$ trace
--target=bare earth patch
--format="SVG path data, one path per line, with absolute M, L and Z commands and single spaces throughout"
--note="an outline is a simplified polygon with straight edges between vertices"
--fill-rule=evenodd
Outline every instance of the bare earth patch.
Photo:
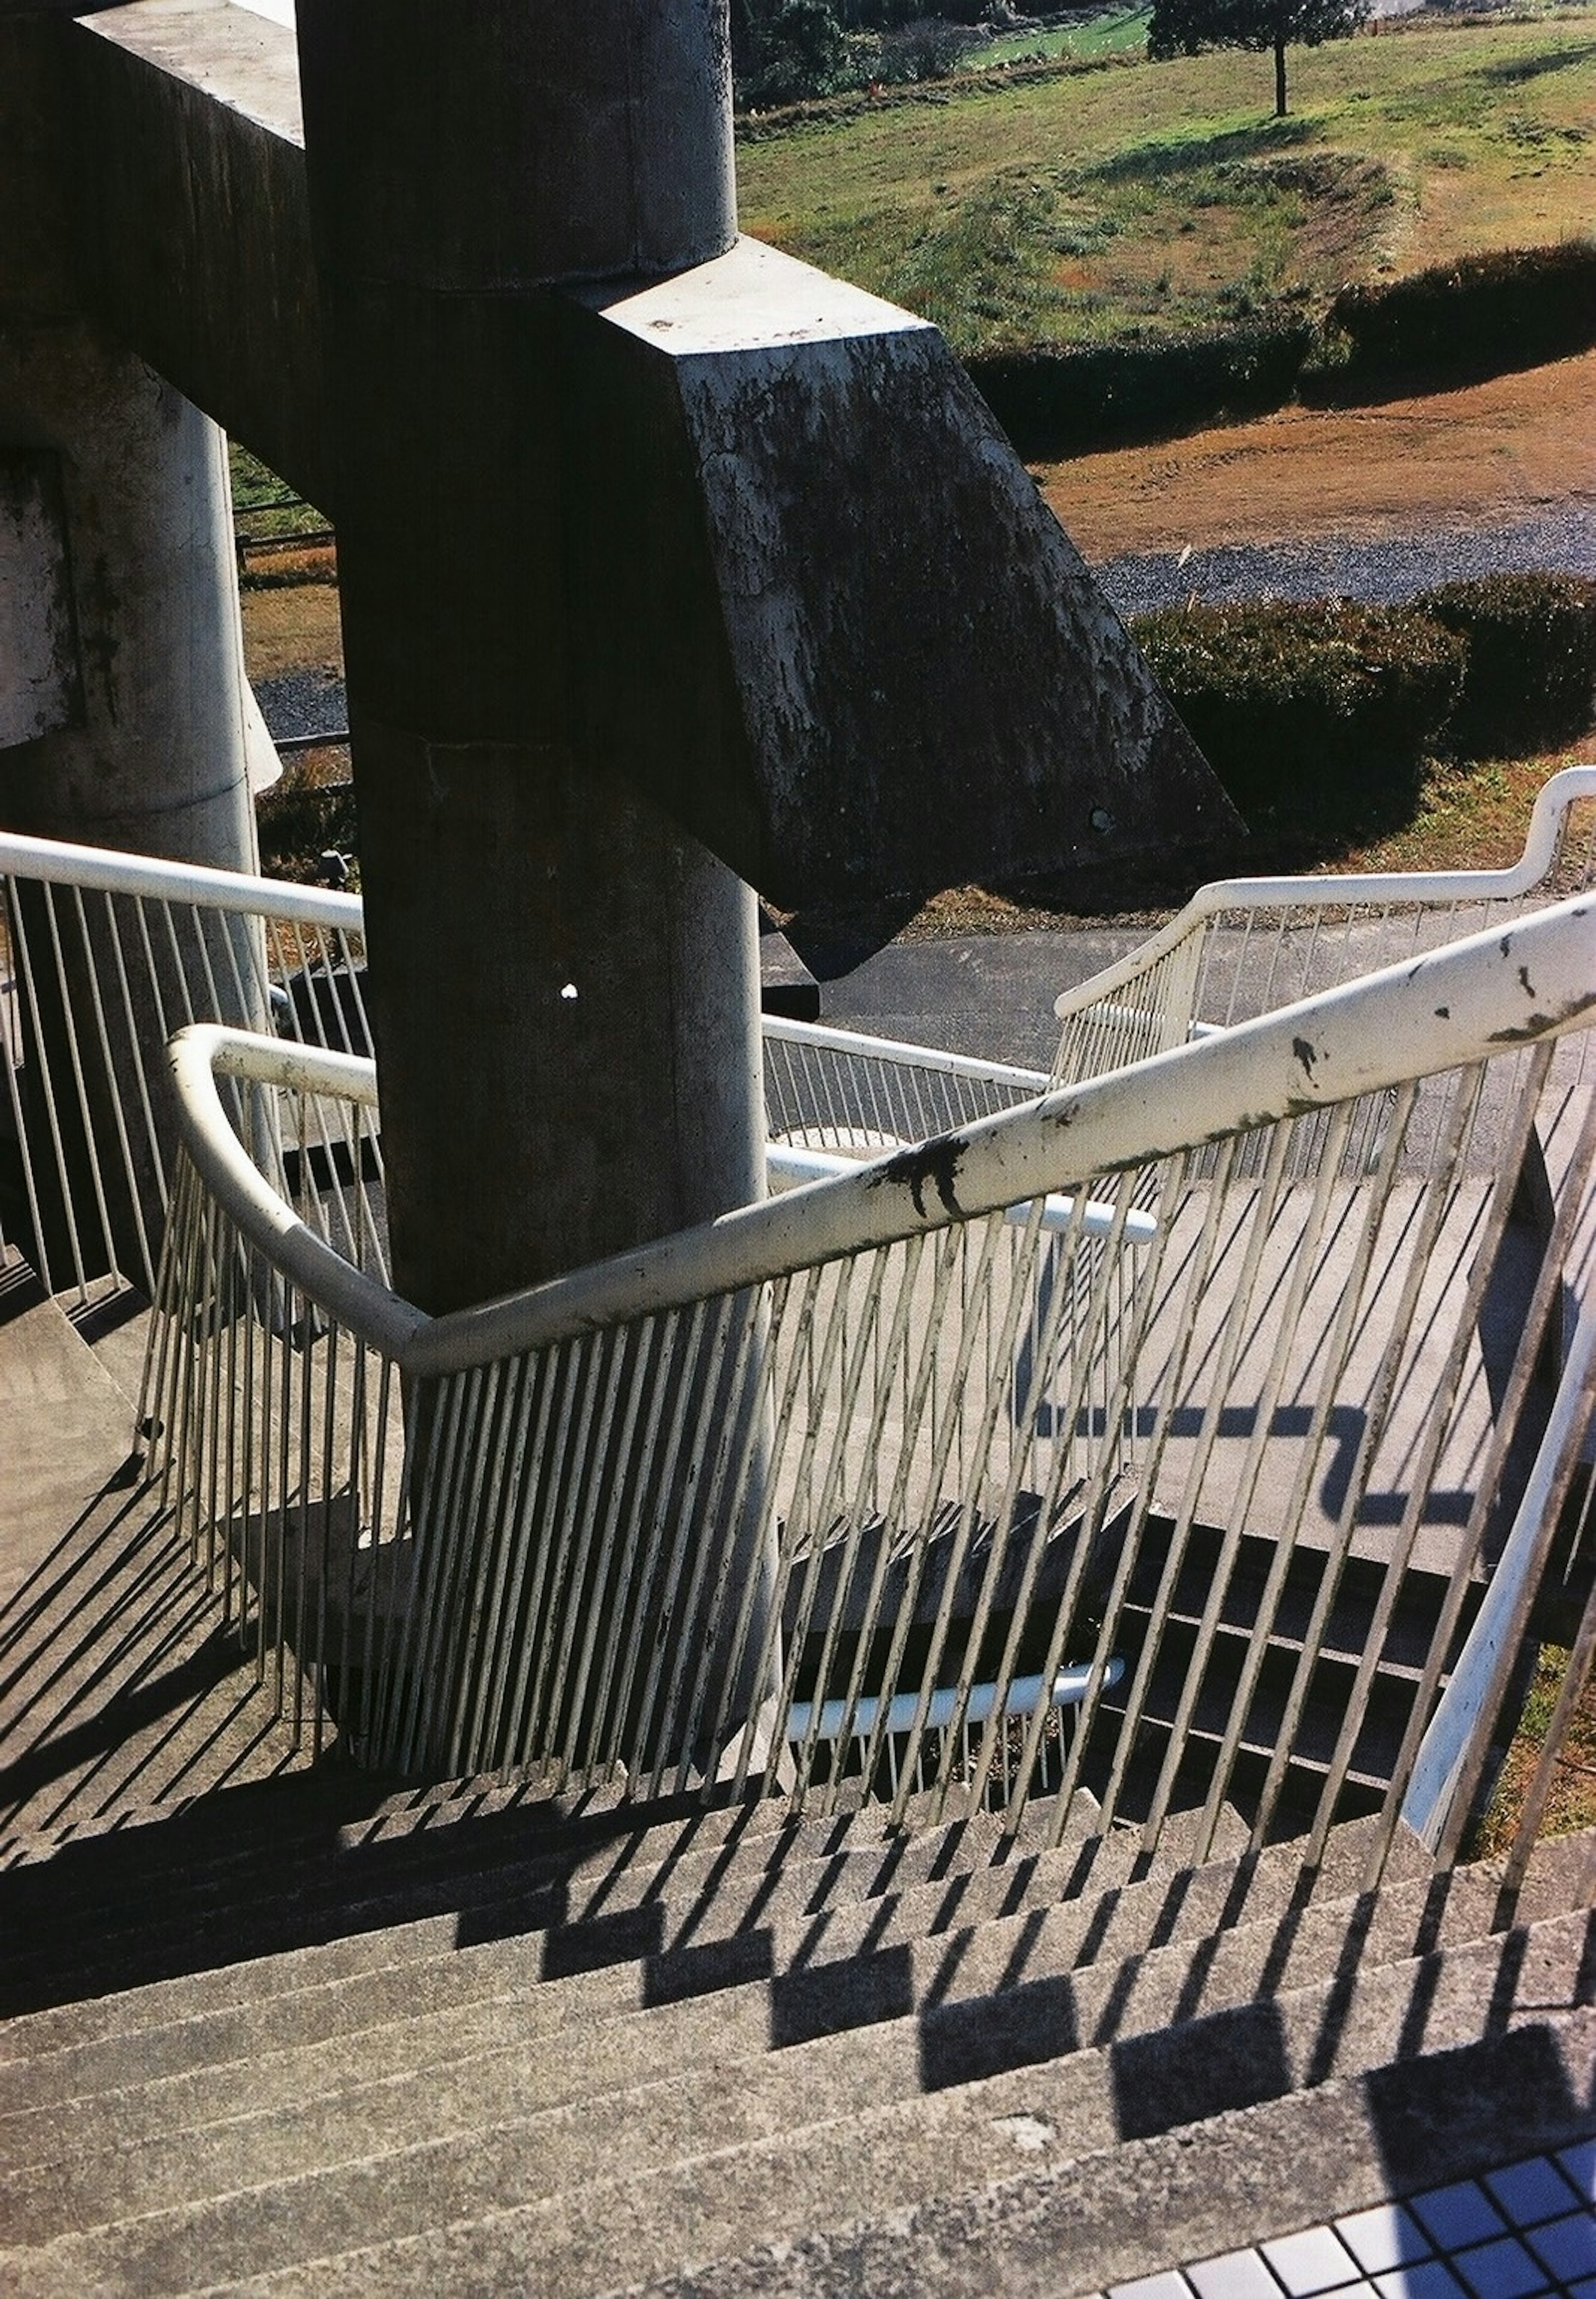
M 1596 353 L 1459 390 L 1333 412 L 1292 408 L 1257 421 L 1039 468 L 1045 496 L 1087 560 L 1227 544 L 1412 534 L 1431 527 L 1509 523 L 1548 506 L 1596 505 Z M 1502 866 L 1517 857 L 1534 793 L 1555 767 L 1593 755 L 1588 741 L 1559 754 L 1520 761 L 1429 768 L 1412 822 L 1381 842 L 1320 857 L 1320 867 L 1378 870 Z M 970 886 L 943 891 L 909 917 L 901 904 L 859 924 L 866 940 L 1010 932 L 1092 918 L 1153 923 L 1186 897 L 1192 884 L 1153 868 L 1138 884 L 1122 869 L 1111 887 Z M 323 551 L 277 560 L 243 593 L 246 664 L 256 680 L 302 669 L 343 672 L 333 554 Z M 347 774 L 342 753 L 327 771 Z M 1271 867 L 1263 855 L 1239 867 Z
M 253 681 L 263 681 L 305 669 L 342 676 L 343 657 L 335 559 L 329 549 L 311 552 L 274 554 L 254 563 L 240 593 L 246 673 Z
M 1256 421 L 1207 430 L 1154 445 L 1093 454 L 1036 468 L 1047 500 L 1082 553 L 1093 563 L 1126 554 L 1305 538 L 1315 535 L 1384 535 L 1445 526 L 1503 523 L 1545 507 L 1596 499 L 1596 352 L 1458 390 L 1335 411 L 1289 407 Z

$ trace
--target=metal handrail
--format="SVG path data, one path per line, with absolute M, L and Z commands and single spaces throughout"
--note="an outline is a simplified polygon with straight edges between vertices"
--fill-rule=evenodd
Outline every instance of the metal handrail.
M 1155 963 L 1176 950 L 1193 930 L 1228 911 L 1422 903 L 1426 906 L 1513 899 L 1532 891 L 1552 866 L 1570 809 L 1579 801 L 1596 799 L 1596 764 L 1580 764 L 1559 771 L 1538 792 L 1519 860 L 1505 868 L 1435 872 L 1304 875 L 1218 880 L 1201 886 L 1173 918 L 1126 957 L 1056 999 L 1053 1012 L 1060 1021 L 1112 998 L 1115 991 L 1137 980 Z
M 199 904 L 244 917 L 261 915 L 359 935 L 363 932 L 363 908 L 359 896 L 292 882 L 9 833 L 0 833 L 0 875 L 154 901 Z
M 1073 1664 L 1055 1674 L 1050 1687 L 1044 1676 L 1034 1674 L 1011 1680 L 1006 1689 L 990 1681 L 938 1689 L 931 1694 L 926 1714 L 926 1730 L 944 1730 L 962 1708 L 962 1722 L 968 1727 L 985 1724 L 993 1717 L 1030 1717 L 1039 1706 L 1079 1706 L 1093 1688 L 1093 1671 L 1089 1664 Z M 867 1739 L 879 1729 L 889 1735 L 906 1733 L 914 1723 L 921 1695 L 901 1693 L 885 1704 L 869 1695 L 851 1705 L 841 1698 L 822 1703 L 818 1712 L 811 1702 L 795 1702 L 788 1712 L 784 1736 L 793 1742 L 811 1737 L 826 1742 L 845 1738 Z M 1124 1661 L 1115 1656 L 1101 1671 L 1101 1683 L 1111 1690 L 1124 1679 Z
M 1417 1754 L 1401 1817 L 1431 1852 L 1454 1851 L 1472 1810 L 1483 1750 L 1524 1639 L 1575 1465 L 1588 1439 L 1596 1399 L 1596 1311 L 1588 1307 L 1576 1330 L 1544 1435 L 1490 1586 Z
M 874 1059 L 952 1077 L 1012 1087 L 1033 1096 L 1046 1090 L 1051 1081 L 1046 1072 L 819 1025 L 768 1016 L 762 1021 L 762 1034 L 767 1042 L 787 1042 L 833 1051 L 855 1058 Z
M 916 1146 L 497 1300 L 431 1318 L 353 1269 L 309 1231 L 254 1167 L 226 1117 L 214 1082 L 217 1073 L 300 1092 L 377 1098 L 372 1064 L 204 1024 L 178 1033 L 170 1050 L 184 1145 L 203 1180 L 246 1237 L 357 1332 L 415 1374 L 447 1374 L 777 1278 L 815 1263 L 880 1247 L 1068 1189 L 1072 1183 L 1479 1060 L 1574 1025 L 1596 1006 L 1596 898 L 1583 895 L 1285 1008 Z

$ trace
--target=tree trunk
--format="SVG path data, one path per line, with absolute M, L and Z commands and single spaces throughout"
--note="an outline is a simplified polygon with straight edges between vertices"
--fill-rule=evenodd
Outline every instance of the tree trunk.
M 1274 44 L 1276 89 L 1276 117 L 1285 117 L 1287 111 L 1285 43 L 1284 38 L 1276 37 Z

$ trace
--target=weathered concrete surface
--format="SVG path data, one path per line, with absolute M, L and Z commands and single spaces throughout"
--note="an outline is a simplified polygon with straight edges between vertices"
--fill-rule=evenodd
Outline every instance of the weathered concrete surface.
M 578 710 L 586 746 L 613 758 L 746 877 L 786 905 L 960 883 L 974 873 L 1059 869 L 1234 829 L 1230 806 L 1056 520 L 934 328 L 758 243 L 744 240 L 722 258 L 675 278 L 580 296 L 592 316 L 567 329 L 565 415 L 584 515 L 568 545 L 585 595 L 611 605 L 575 623 Z
M 53 456 L 0 446 L 0 750 L 67 726 L 79 705 L 79 684 L 58 471 Z
M 304 169 L 295 33 L 243 7 L 180 4 L 113 8 L 79 21 L 69 42 L 79 137 L 95 162 L 83 171 L 84 284 L 103 320 L 183 393 L 329 515 L 336 497 L 322 376 L 322 338 Z
M 81 708 L 72 723 L 8 751 L 0 804 L 7 827 L 224 867 L 254 867 L 255 845 L 247 785 L 250 745 L 260 722 L 245 679 L 224 443 L 215 427 L 142 362 L 82 322 L 29 324 L 0 325 L 0 436 L 54 452 L 58 459 L 81 676 Z
M 130 344 L 341 522 L 352 679 L 366 719 L 447 741 L 572 741 L 584 758 L 628 773 L 744 877 L 786 902 L 943 884 L 978 871 L 1056 869 L 1233 827 L 1227 805 L 1085 570 L 932 328 L 735 235 L 721 31 L 705 0 L 634 0 L 623 76 L 555 10 L 417 11 L 400 43 L 354 10 L 307 8 L 303 27 L 312 120 L 339 123 L 318 140 L 313 261 L 296 59 L 288 29 L 231 5 L 110 10 L 75 27 L 71 47 L 83 120 L 95 145 L 87 258 L 99 308 Z M 376 378 L 404 447 L 403 469 L 368 484 Z M 668 273 L 650 287 L 591 290 L 579 317 L 549 283 Z M 469 135 L 437 129 L 468 87 Z M 323 355 L 334 358 L 342 414 L 323 385 Z M 560 431 L 564 474 L 550 470 L 550 431 Z
M 337 278 L 356 274 L 375 286 L 421 286 L 442 292 L 521 294 L 542 282 L 683 270 L 724 252 L 736 234 L 728 47 L 725 12 L 716 0 L 616 0 L 599 21 L 557 0 L 410 0 L 399 20 L 388 0 L 300 0 L 297 37 L 304 63 L 305 126 L 315 156 L 320 261 Z
M 9 1602 L 128 1457 L 133 1437 L 133 1409 L 129 1398 L 74 1332 L 59 1304 L 41 1294 L 30 1270 L 13 1257 L 0 1257 L 0 1606 Z

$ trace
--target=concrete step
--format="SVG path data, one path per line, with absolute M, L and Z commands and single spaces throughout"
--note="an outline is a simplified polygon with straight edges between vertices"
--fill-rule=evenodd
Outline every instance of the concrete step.
M 502 1999 L 545 2001 L 549 2024 L 706 1993 L 777 1971 L 778 1944 L 802 1963 L 832 1963 L 880 1943 L 969 1922 L 965 1903 L 1032 1905 L 1053 1901 L 1083 1863 L 1084 1847 L 991 1868 L 960 1869 L 951 1856 L 959 1831 L 943 1828 L 882 1862 L 880 1847 L 756 1872 L 742 1891 L 734 1877 L 722 1904 L 712 1892 L 650 1904 L 640 1929 L 636 1909 L 551 1930 L 520 1925 L 466 1944 L 452 1914 L 127 1991 L 117 2000 L 61 2006 L 8 2022 L 0 2079 L 0 2115 L 308 2044 L 413 2018 L 419 1995 L 434 2013 Z M 1093 1872 L 1101 1889 L 1122 1883 L 1139 1865 L 1135 1840 L 1123 1836 L 1098 1847 Z
M 1432 1879 L 1415 1879 L 1367 1901 L 1336 1898 L 1302 1907 L 1246 1905 L 1243 1921 L 1219 1938 L 1204 1930 L 1130 1958 L 1081 1966 L 1068 1927 L 1010 1919 L 926 1944 L 700 1998 L 597 2018 L 577 2012 L 528 2029 L 521 2005 L 499 2004 L 475 2047 L 428 2063 L 413 2025 L 350 2038 L 332 2091 L 306 2087 L 262 2100 L 252 2063 L 224 2070 L 209 2128 L 178 2129 L 170 2088 L 73 2104 L 56 2130 L 57 2154 L 0 2182 L 0 2221 L 37 2238 L 426 2142 L 436 2143 L 627 2093 L 636 2129 L 720 2131 L 729 2145 L 756 2106 L 772 2129 L 817 2093 L 877 2102 L 1185 2021 L 1270 1988 L 1305 1984 L 1336 1971 L 1354 1919 L 1359 1954 L 1372 1960 L 1469 1939 L 1490 1928 L 1497 1880 L 1490 1872 L 1463 1878 L 1438 1905 Z M 1550 1855 L 1538 1865 L 1523 1912 L 1565 1905 L 1569 1859 Z M 536 2048 L 535 2034 L 568 2038 L 560 2054 Z M 606 2125 L 577 2123 L 584 2145 Z M 538 2157 L 552 2178 L 556 2154 Z
M 97 1365 L 109 1375 L 128 1402 L 130 1430 L 142 1390 L 146 1352 L 155 1317 L 147 1298 L 117 1276 L 107 1276 L 88 1281 L 82 1289 L 57 1294 L 54 1298 L 79 1340 L 88 1347 Z
M 0 1248 L 0 1426 L 5 1432 L 0 1450 L 0 1605 L 8 1614 L 29 1582 L 48 1564 L 71 1529 L 123 1468 L 133 1443 L 132 1410 L 122 1390 L 74 1331 L 59 1302 L 46 1296 L 33 1273 L 11 1249 Z
M 64 1311 L 14 1258 L 0 1273 L 0 1829 L 34 1838 L 204 1792 L 223 1781 L 292 1768 L 299 1759 L 226 1628 L 224 1600 L 192 1560 L 130 1455 L 135 1407 L 79 1327 L 109 1307 L 96 1298 Z
M 756 1925 L 718 1944 L 691 1940 L 654 1958 L 618 1960 L 561 1973 L 546 1935 L 532 1934 L 459 1949 L 434 1927 L 355 1942 L 385 1960 L 350 1971 L 335 1947 L 203 1976 L 229 1983 L 228 2003 L 194 2002 L 179 1982 L 128 1997 L 120 2025 L 105 2034 L 88 2006 L 81 2038 L 61 2013 L 12 2023 L 12 2061 L 0 2073 L 0 2159 L 19 2166 L 76 2144 L 85 2102 L 93 2099 L 121 2140 L 144 2129 L 173 2130 L 236 2112 L 241 2083 L 263 2104 L 335 2091 L 354 2080 L 355 2062 L 376 2077 L 457 2059 L 492 2046 L 507 2030 L 522 2038 L 749 1986 L 783 1986 L 788 2021 L 799 2019 L 808 1990 L 809 2017 L 848 2019 L 855 1991 L 839 1968 L 863 1959 L 856 1998 L 867 2018 L 878 1986 L 901 1993 L 902 1951 L 960 1953 L 984 1902 L 1001 1893 L 996 1918 L 1047 1913 L 1049 1944 L 1086 1963 L 1286 1902 L 1297 1885 L 1296 1847 L 1276 1847 L 1257 1863 L 1218 1863 L 1201 1872 L 1144 1872 L 1134 1838 L 1121 1834 L 1079 1852 L 1042 1855 L 965 1880 L 955 1878 Z M 1060 1886 L 1079 1886 L 1086 1873 L 1092 1888 L 1076 1898 L 1060 1898 Z M 1341 1847 L 1349 1874 L 1362 1854 Z
M 704 2262 L 630 2287 L 626 2299 L 835 2299 L 844 2293 L 896 2299 L 956 2294 L 958 2299 L 1076 2299 L 1260 2243 L 1484 2173 L 1596 2132 L 1596 2012 L 1557 2011 L 1456 2049 L 1434 2051 L 1061 2162 L 1038 2162 L 999 2182 Z M 366 2260 L 326 2262 L 325 2290 L 360 2292 Z M 287 2295 L 302 2279 L 295 2272 L 262 2287 Z M 1399 2299 L 1403 2279 L 1392 2276 L 1379 2287 Z M 1406 2288 L 1417 2299 L 1426 2278 L 1412 2275 Z
M 746 1921 L 751 1909 L 819 1905 L 983 1867 L 1006 1856 L 998 1821 L 985 1813 L 889 1838 L 880 1811 L 777 1824 L 777 1813 L 737 1831 L 699 1811 L 658 1824 L 617 1813 L 592 1830 L 553 1827 L 531 1806 L 503 1825 L 466 1813 L 455 1826 L 278 1859 L 191 1873 L 175 1860 L 164 1879 L 151 1874 L 132 1888 L 115 1847 L 67 1847 L 57 1863 L 0 1877 L 0 1908 L 10 1939 L 0 2003 L 13 2011 L 136 1987 L 214 1964 L 331 1944 L 347 1959 L 349 1938 L 444 1921 L 456 1945 L 536 1930 L 557 1931 L 567 1967 L 656 1952 L 694 1928 L 719 1938 Z M 1018 1845 L 1045 1839 L 1053 1814 L 1039 1804 L 1024 1818 Z M 1086 1798 L 1069 1833 L 1079 1838 L 1096 1811 Z M 375 1946 L 367 1960 L 392 1961 L 391 1952 Z
M 530 2288 L 553 2295 L 608 2289 L 731 2251 L 915 2205 L 1010 2176 L 1038 2156 L 1060 2162 L 1413 2054 L 1475 2042 L 1550 2004 L 1575 2008 L 1591 1993 L 1586 1914 L 1551 1916 L 1504 1937 L 1464 1939 L 1396 1963 L 1384 1962 L 1374 1921 L 1350 1956 L 1344 1909 L 1327 1907 L 1281 1952 L 1276 1925 L 1228 1936 L 1217 1957 L 1177 1948 L 1054 1988 L 1011 1987 L 1001 2007 L 943 2002 L 865 2031 L 765 2053 L 744 2067 L 711 2064 L 604 2097 L 384 2151 L 361 2162 L 250 2185 L 4 2253 L 0 2267 L 18 2295 L 112 2288 L 151 2293 L 239 2285 L 256 2290 Z M 947 2050 L 960 2023 L 975 2054 L 1010 2053 L 992 2073 Z M 1390 1903 L 1410 1921 L 1413 1885 L 1395 1887 Z M 1455 1903 L 1466 1932 L 1467 1886 Z

